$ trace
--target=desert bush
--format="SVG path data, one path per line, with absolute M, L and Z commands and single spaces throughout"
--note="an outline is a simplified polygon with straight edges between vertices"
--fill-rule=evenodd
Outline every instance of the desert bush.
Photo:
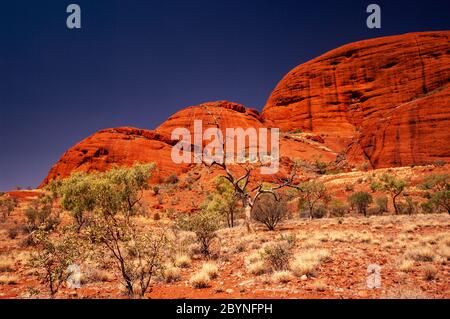
M 222 176 L 219 176 L 215 181 L 215 191 L 212 197 L 206 205 L 206 209 L 211 210 L 217 212 L 223 216 L 226 220 L 228 227 L 234 227 L 236 218 L 242 213 L 242 209 L 239 205 L 240 198 L 237 194 L 232 184 Z
M 280 240 L 285 241 L 291 247 L 295 246 L 296 242 L 297 242 L 297 238 L 295 233 L 282 233 L 280 236 Z
M 354 186 L 351 184 L 346 184 L 345 187 L 345 191 L 348 192 L 353 192 L 354 190 Z
M 94 216 L 90 221 L 87 231 L 90 239 L 93 244 L 102 246 L 106 251 L 110 253 L 110 257 L 116 260 L 114 264 L 121 275 L 123 285 L 125 288 L 129 297 L 143 297 L 151 285 L 153 277 L 156 273 L 162 271 L 163 251 L 167 247 L 168 241 L 164 230 L 160 229 L 156 229 L 146 232 L 141 229 L 130 219 L 123 218 L 123 216 L 118 216 L 103 218 Z M 104 255 L 102 251 L 97 250 L 97 253 Z
M 7 274 L 5 275 L 0 275 L 0 285 L 14 285 L 18 283 L 19 281 L 19 280 L 18 276 L 11 274 Z
M 268 271 L 266 264 L 265 265 L 264 261 L 259 260 L 249 264 L 247 267 L 249 273 L 259 276 L 260 275 L 267 273 Z
M 60 183 L 55 185 L 50 185 L 51 188 L 54 189 L 56 194 L 61 197 L 61 207 L 69 212 L 76 222 L 79 231 L 88 220 L 88 214 L 91 214 L 96 204 L 95 192 L 93 188 L 95 185 L 94 180 L 97 176 L 81 172 L 72 174 L 68 179 L 61 181 L 55 181 L 52 183 Z
M 282 271 L 278 271 L 274 273 L 273 274 L 271 278 L 272 281 L 276 283 L 286 283 L 290 282 L 293 278 L 292 272 L 285 270 Z
M 163 271 L 163 276 L 166 283 L 171 283 L 179 281 L 181 278 L 180 272 L 179 268 L 171 266 L 167 267 L 165 267 Z
M 435 260 L 436 254 L 430 247 L 426 246 L 416 246 L 408 249 L 406 253 L 406 256 L 411 259 L 415 261 L 422 262 L 431 262 Z
M 14 260 L 12 257 L 8 256 L 0 256 L 0 272 L 13 272 Z
M 365 216 L 367 216 L 367 209 L 370 203 L 372 203 L 372 196 L 368 193 L 363 191 L 359 191 L 351 195 L 348 199 L 349 202 L 351 206 L 357 209 L 357 211 Z
M 80 261 L 84 252 L 82 248 L 74 235 L 68 232 L 59 237 L 50 236 L 50 232 L 40 229 L 33 234 L 36 249 L 32 254 L 28 266 L 34 268 L 38 269 L 38 276 L 47 286 L 52 297 L 56 294 L 60 287 L 68 278 L 71 274 L 68 270 L 69 266 Z
M 177 184 L 179 181 L 178 176 L 175 174 L 171 174 L 173 175 L 170 175 L 166 178 L 164 182 L 167 184 Z
M 420 186 L 423 190 L 432 191 L 432 193 L 428 192 L 424 195 L 428 198 L 428 203 L 429 207 L 434 207 L 437 209 L 443 209 L 450 214 L 450 174 L 434 174 L 427 177 L 424 182 Z
M 436 268 L 434 266 L 430 265 L 426 265 L 423 270 L 424 270 L 424 279 L 428 281 L 431 281 L 436 279 L 438 272 Z
M 251 218 L 256 221 L 266 226 L 269 230 L 273 231 L 279 223 L 285 219 L 287 215 L 287 204 L 284 198 L 277 199 L 273 195 L 269 194 L 262 194 L 259 198 L 255 205 L 253 207 L 251 211 Z
M 14 210 L 17 207 L 18 203 L 17 199 L 7 196 L 1 195 L 0 198 L 0 212 L 3 220 L 6 220 Z
M 434 211 L 434 204 L 429 201 L 422 203 L 420 205 L 421 212 L 424 214 L 432 214 Z
M 80 212 L 89 212 L 88 222 L 84 221 L 81 228 L 77 218 L 78 232 L 82 232 L 82 237 L 86 237 L 93 246 L 95 253 L 103 257 L 107 252 L 107 256 L 115 260 L 114 266 L 121 276 L 122 283 L 130 297 L 142 297 L 149 288 L 152 282 L 153 275 L 162 269 L 162 252 L 168 241 L 164 231 L 158 228 L 148 231 L 142 230 L 136 222 L 137 216 L 141 202 L 143 191 L 149 188 L 148 182 L 155 167 L 154 164 L 136 164 L 130 168 L 114 168 L 106 172 L 87 175 L 77 174 L 67 180 L 63 181 L 58 193 L 65 202 L 64 206 L 75 215 Z M 80 190 L 89 188 L 89 197 Z
M 329 206 L 330 216 L 333 217 L 343 217 L 348 210 L 348 206 L 346 204 L 339 200 L 332 200 Z
M 398 213 L 402 215 L 411 215 L 416 213 L 418 205 L 418 203 L 414 201 L 409 197 L 407 197 L 405 201 L 406 202 L 400 202 L 397 204 L 398 208 Z
M 287 270 L 289 266 L 289 262 L 292 255 L 291 247 L 285 243 L 275 243 L 265 246 L 261 254 L 262 259 L 268 264 L 273 271 Z
M 204 264 L 203 265 L 201 271 L 204 272 L 212 279 L 216 278 L 218 275 L 218 268 L 216 264 L 209 262 Z
M 323 175 L 327 173 L 328 164 L 322 161 L 321 161 L 320 157 L 316 157 L 314 160 L 314 165 L 317 173 Z
M 187 268 L 191 267 L 192 262 L 190 257 L 186 255 L 181 255 L 177 256 L 174 262 L 175 266 L 181 268 Z
M 193 288 L 201 289 L 202 288 L 206 288 L 208 287 L 210 282 L 210 278 L 207 273 L 203 272 L 197 272 L 199 273 L 195 273 L 190 279 L 189 282 Z
M 323 281 L 319 280 L 317 281 L 315 281 L 312 285 L 313 289 L 316 291 L 321 292 L 326 291 L 328 287 Z
M 39 229 L 46 231 L 52 231 L 59 225 L 60 221 L 60 210 L 53 207 L 53 199 L 49 196 L 45 195 L 35 200 L 26 208 L 25 212 L 26 222 L 24 228 L 27 233 L 31 233 Z
M 327 216 L 327 212 L 328 212 L 326 204 L 322 202 L 319 203 L 319 204 L 314 207 L 313 212 L 313 218 L 315 219 L 319 219 L 323 218 Z
M 10 239 L 14 239 L 18 236 L 19 232 L 19 231 L 18 227 L 12 227 L 8 229 L 8 236 Z
M 80 279 L 81 280 L 81 284 L 93 283 L 110 282 L 114 280 L 114 276 L 112 275 L 110 271 L 102 269 L 93 268 L 89 268 L 87 271 L 83 271 L 82 275 Z
M 216 233 L 220 228 L 221 224 L 222 216 L 215 211 L 203 209 L 199 212 L 187 217 L 181 217 L 178 221 L 178 225 L 182 230 L 191 231 L 196 234 L 196 238 L 198 242 L 201 246 L 201 251 L 204 256 L 209 256 L 211 252 L 210 251 L 210 247 L 212 240 L 216 237 Z
M 161 218 L 160 214 L 158 213 L 160 212 L 156 212 L 155 214 L 154 212 L 153 218 L 155 221 L 159 221 Z
M 372 190 L 377 191 L 382 191 L 386 192 L 391 196 L 396 216 L 399 212 L 399 211 L 396 199 L 403 193 L 407 186 L 407 182 L 390 174 L 385 173 L 381 176 L 378 181 L 373 182 L 371 186 Z
M 376 197 L 375 202 L 377 206 L 379 213 L 382 214 L 388 211 L 388 198 L 385 196 L 378 196 L 380 197 Z
M 294 260 L 291 264 L 290 267 L 293 272 L 296 276 L 300 277 L 304 275 L 309 276 L 315 276 L 318 266 L 323 262 L 327 261 L 329 257 L 329 252 L 325 250 L 321 249 L 310 249 L 302 252 L 296 256 Z
M 158 195 L 160 193 L 160 189 L 161 189 L 159 185 L 154 185 L 152 188 L 154 195 Z
M 407 259 L 406 259 L 402 261 L 399 266 L 399 270 L 403 272 L 411 272 L 415 267 L 414 261 Z
M 299 210 L 305 209 L 308 211 L 310 219 L 314 219 L 314 209 L 322 203 L 326 203 L 330 201 L 330 196 L 328 195 L 327 190 L 324 184 L 320 182 L 316 181 L 310 181 L 306 182 L 303 182 L 298 185 L 299 193 Z

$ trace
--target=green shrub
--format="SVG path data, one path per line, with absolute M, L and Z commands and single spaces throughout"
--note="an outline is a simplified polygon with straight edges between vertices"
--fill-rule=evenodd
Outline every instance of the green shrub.
M 269 194 L 262 194 L 259 198 L 255 205 L 253 207 L 251 213 L 251 217 L 256 221 L 266 226 L 269 230 L 273 231 L 275 229 L 279 222 L 283 221 L 287 216 L 287 204 L 285 199 L 281 198 L 277 200 L 273 195 Z
M 238 195 L 237 195 L 233 186 L 230 182 L 221 176 L 215 180 L 215 186 L 216 188 L 214 194 L 210 197 L 205 205 L 206 209 L 214 211 L 218 213 L 224 217 L 227 223 L 228 227 L 235 227 L 235 221 L 242 212 L 242 208 L 239 207 L 240 199 Z
M 347 211 L 348 210 L 348 206 L 346 204 L 339 200 L 332 200 L 329 207 L 331 217 L 343 217 Z
M 164 182 L 167 184 L 177 184 L 179 181 L 178 176 L 175 174 L 171 174 L 173 175 L 170 175 L 166 178 Z
M 381 214 L 382 214 L 388 211 L 388 198 L 385 196 L 380 196 L 375 199 L 375 202 L 378 208 L 378 212 Z
M 60 221 L 60 211 L 54 208 L 52 199 L 48 196 L 43 196 L 38 199 L 33 201 L 26 209 L 25 212 L 26 222 L 24 228 L 27 233 L 31 233 L 36 230 L 39 229 L 46 231 L 52 231 L 59 225 Z
M 330 196 L 328 195 L 327 190 L 324 184 L 320 182 L 316 181 L 306 181 L 308 182 L 303 182 L 298 185 L 299 193 L 299 209 L 301 210 L 305 209 L 308 212 L 310 219 L 314 218 L 314 211 L 317 206 L 322 203 L 326 203 L 330 201 Z
M 351 206 L 357 209 L 357 211 L 365 216 L 367 216 L 367 209 L 369 205 L 373 201 L 372 197 L 369 193 L 362 191 L 360 191 L 355 193 L 348 198 L 348 200 Z
M 273 243 L 275 244 L 270 244 L 266 246 L 263 250 L 261 254 L 262 259 L 271 267 L 273 271 L 277 271 L 286 270 L 289 268 L 289 263 L 292 256 L 292 252 L 290 246 L 285 243 Z
M 398 178 L 393 175 L 385 173 L 381 176 L 378 181 L 372 183 L 371 187 L 373 191 L 383 191 L 388 193 L 392 197 L 393 206 L 395 210 L 395 214 L 399 214 L 399 210 L 396 199 L 403 193 L 407 186 L 407 182 L 402 179 Z
M 183 217 L 178 220 L 178 225 L 182 230 L 191 231 L 195 233 L 198 242 L 201 246 L 201 251 L 203 255 L 208 256 L 210 255 L 210 245 L 212 241 L 216 236 L 216 232 L 221 228 L 221 222 L 222 218 L 221 215 L 216 212 L 211 210 L 206 210 L 204 209 L 199 212 L 187 217 Z
M 0 212 L 2 215 L 2 219 L 5 220 L 7 219 L 14 210 L 17 207 L 18 203 L 17 199 L 7 196 L 3 196 L 3 194 L 0 198 Z

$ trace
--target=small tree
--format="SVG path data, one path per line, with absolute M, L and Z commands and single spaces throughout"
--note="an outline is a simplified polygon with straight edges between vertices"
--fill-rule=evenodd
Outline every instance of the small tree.
M 78 232 L 83 227 L 89 218 L 88 215 L 91 214 L 95 207 L 96 203 L 95 193 L 93 189 L 95 175 L 89 175 L 83 172 L 79 173 L 75 173 L 61 183 L 56 187 L 56 191 L 61 197 L 61 205 L 65 210 L 69 211 L 76 222 Z M 54 188 L 55 182 L 50 183 L 50 189 Z
M 375 199 L 376 205 L 377 203 L 379 213 L 382 214 L 388 211 L 387 206 L 388 202 L 388 198 L 385 196 L 380 196 Z
M 348 209 L 348 207 L 346 204 L 339 200 L 332 200 L 329 207 L 329 211 L 331 216 L 334 217 L 343 217 Z
M 235 191 L 233 185 L 223 177 L 219 176 L 216 180 L 216 191 L 212 198 L 206 206 L 206 209 L 215 211 L 225 217 L 227 224 L 230 228 L 235 226 L 235 222 L 237 215 L 242 212 L 242 208 L 239 207 L 239 203 L 240 199 L 238 195 Z
M 150 232 L 139 228 L 133 221 L 126 218 L 123 215 L 112 218 L 104 218 L 94 215 L 89 224 L 87 229 L 90 241 L 94 244 L 98 244 L 104 247 L 116 261 L 117 268 L 122 278 L 122 282 L 127 291 L 128 297 L 143 297 L 150 287 L 152 279 L 155 273 L 162 270 L 162 253 L 167 242 L 167 238 L 163 230 L 155 230 Z M 98 251 L 99 254 L 103 254 L 103 251 Z
M 59 225 L 60 221 L 60 210 L 54 207 L 52 197 L 48 195 L 43 195 L 37 199 L 32 201 L 25 211 L 26 223 L 25 228 L 27 232 L 31 234 L 33 232 L 39 229 L 46 231 L 52 231 Z
M 303 182 L 298 185 L 298 189 L 300 190 L 299 209 L 305 209 L 308 211 L 310 220 L 314 218 L 314 210 L 318 204 L 323 203 L 327 203 L 330 199 L 325 186 L 323 183 L 316 181 L 306 181 L 308 182 Z
M 397 204 L 397 199 L 399 195 L 401 195 L 407 186 L 407 184 L 404 180 L 397 178 L 393 175 L 389 174 L 383 174 L 379 179 L 379 181 L 372 183 L 371 188 L 374 190 L 385 191 L 391 196 L 396 216 L 399 212 L 399 208 Z
M 442 208 L 450 214 L 450 174 L 434 174 L 427 177 L 421 186 L 422 190 L 433 191 L 433 193 L 428 192 L 424 195 L 429 199 L 429 204 L 437 208 Z
M 204 256 L 210 256 L 210 245 L 212 241 L 216 236 L 216 231 L 220 229 L 222 217 L 218 212 L 211 210 L 204 209 L 199 212 L 192 215 L 178 220 L 178 225 L 182 230 L 191 231 L 195 233 L 197 240 L 201 246 L 201 251 Z
M 79 262 L 83 255 L 82 247 L 73 234 L 63 232 L 63 234 L 59 236 L 52 236 L 49 232 L 39 228 L 33 235 L 33 239 L 36 244 L 36 251 L 32 253 L 28 267 L 38 268 L 38 277 L 48 286 L 52 299 L 58 291 L 62 284 L 66 282 L 71 273 L 68 267 L 77 262 Z
M 277 200 L 274 195 L 268 194 L 263 194 L 259 199 L 254 206 L 251 212 L 251 217 L 256 221 L 265 225 L 269 230 L 273 231 L 279 223 L 287 217 L 287 202 L 283 197 Z
M 92 243 L 103 250 L 97 249 L 99 254 L 104 254 L 105 250 L 116 261 L 115 265 L 121 275 L 123 283 L 130 297 L 143 296 L 150 287 L 152 277 L 161 267 L 162 250 L 166 241 L 165 232 L 150 231 L 140 228 L 135 221 L 135 217 L 139 209 L 144 190 L 148 189 L 148 182 L 156 165 L 152 164 L 137 164 L 130 168 L 114 168 L 107 172 L 88 175 L 77 175 L 63 182 L 58 193 L 62 195 L 63 203 L 75 217 L 78 213 L 93 212 L 85 228 L 78 227 L 78 231 L 83 230 L 80 236 L 88 238 Z M 86 195 L 82 190 L 89 190 L 90 194 Z M 79 226 L 81 219 L 76 218 Z
M 18 203 L 17 199 L 12 197 L 6 196 L 4 196 L 4 195 L 0 197 L 0 211 L 2 214 L 2 215 L 3 220 L 7 220 L 5 219 L 10 216 L 10 215 L 14 210 L 17 207 Z
M 372 197 L 369 193 L 362 191 L 352 194 L 348 199 L 348 200 L 352 207 L 356 207 L 357 211 L 365 216 L 367 216 L 367 209 L 369 205 L 373 201 Z

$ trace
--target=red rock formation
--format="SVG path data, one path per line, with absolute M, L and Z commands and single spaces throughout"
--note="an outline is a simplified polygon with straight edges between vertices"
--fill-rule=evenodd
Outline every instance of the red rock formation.
M 126 127 L 120 127 L 121 128 L 106 129 L 96 133 L 82 141 L 67 151 L 61 158 L 51 169 L 48 175 L 40 185 L 43 186 L 53 179 L 66 177 L 74 172 L 83 171 L 87 172 L 98 171 L 104 171 L 110 168 L 114 165 L 125 166 L 130 166 L 137 162 L 143 163 L 156 162 L 160 175 L 164 176 L 175 173 L 179 173 L 185 169 L 187 165 L 176 165 L 171 159 L 171 147 L 175 143 L 162 134 L 152 131 Z
M 194 133 L 194 120 L 202 120 L 203 131 L 208 128 L 215 127 L 217 123 L 224 134 L 226 128 L 253 128 L 257 129 L 265 127 L 263 122 L 258 112 L 236 103 L 224 101 L 206 103 L 196 106 L 188 107 L 177 112 L 155 130 L 153 131 L 124 127 L 120 128 L 102 130 L 82 141 L 66 152 L 58 162 L 54 165 L 41 185 L 46 185 L 51 179 L 68 177 L 72 172 L 81 171 L 104 171 L 115 165 L 131 166 L 135 162 L 155 162 L 162 176 L 166 176 L 174 173 L 178 174 L 189 169 L 189 164 L 179 165 L 174 163 L 171 158 L 171 146 L 178 142 L 170 139 L 172 131 L 176 128 L 186 128 L 190 130 L 193 139 Z M 312 159 L 323 155 L 324 159 L 331 161 L 335 158 L 335 153 L 324 150 L 317 141 L 308 142 L 309 137 L 301 141 L 293 139 L 281 138 L 280 149 L 283 156 L 287 158 L 293 158 Z M 280 162 L 285 166 L 286 160 Z M 209 141 L 204 141 L 205 146 Z
M 268 100 L 262 114 L 266 121 L 285 130 L 301 129 L 325 135 L 325 144 L 336 151 L 347 151 L 349 158 L 355 161 L 367 160 L 375 167 L 383 167 L 427 163 L 438 159 L 450 161 L 450 75 L 450 31 L 416 33 L 373 39 L 349 44 L 329 52 L 292 70 L 279 83 Z
M 245 129 L 252 127 L 257 129 L 265 126 L 264 125 L 258 111 L 233 102 L 225 101 L 218 101 L 214 102 L 209 102 L 198 105 L 185 108 L 177 112 L 160 125 L 156 130 L 157 131 L 170 136 L 173 129 L 181 127 L 183 128 L 187 128 L 193 133 L 194 120 L 202 120 L 204 129 L 212 127 L 216 127 L 216 121 L 219 125 L 221 130 L 228 128 L 241 128 Z
M 171 147 L 177 142 L 169 140 L 172 130 L 179 127 L 187 128 L 193 131 L 194 120 L 202 120 L 204 129 L 218 125 L 222 130 L 226 128 L 246 128 L 279 127 L 284 131 L 300 130 L 304 132 L 281 138 L 280 145 L 285 168 L 296 158 L 309 160 L 320 157 L 322 161 L 333 161 L 341 153 L 346 153 L 349 160 L 355 163 L 369 161 L 373 167 L 382 167 L 420 164 L 440 159 L 450 161 L 450 155 L 450 31 L 417 33 L 367 40 L 343 46 L 297 67 L 283 78 L 270 97 L 261 116 L 257 111 L 232 102 L 225 101 L 211 102 L 183 109 L 173 115 L 153 131 L 130 128 L 120 128 L 103 130 L 84 140 L 66 152 L 52 168 L 42 185 L 57 177 L 65 177 L 76 171 L 106 170 L 113 165 L 131 165 L 135 162 L 156 162 L 162 175 L 182 172 L 190 168 L 186 165 L 176 165 L 171 159 Z

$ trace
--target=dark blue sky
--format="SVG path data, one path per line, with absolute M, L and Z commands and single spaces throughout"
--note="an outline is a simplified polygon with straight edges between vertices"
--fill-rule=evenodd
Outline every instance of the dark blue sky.
M 213 100 L 227 99 L 261 109 L 271 91 L 284 74 L 297 65 L 345 43 L 375 37 L 417 31 L 441 30 L 450 29 L 450 4 L 449 0 L 405 1 L 320 1 L 299 1 L 193 0 L 189 1 L 87 0 L 39 0 L 31 1 L 9 0 L 0 3 L 0 190 L 38 185 L 49 169 L 68 148 L 99 129 L 126 125 L 143 128 L 154 128 L 180 108 Z M 369 3 L 379 3 L 382 8 L 382 30 L 369 30 L 365 24 L 366 17 L 365 8 Z M 82 30 L 70 30 L 66 28 L 66 6 L 71 3 L 78 3 L 82 10 Z

